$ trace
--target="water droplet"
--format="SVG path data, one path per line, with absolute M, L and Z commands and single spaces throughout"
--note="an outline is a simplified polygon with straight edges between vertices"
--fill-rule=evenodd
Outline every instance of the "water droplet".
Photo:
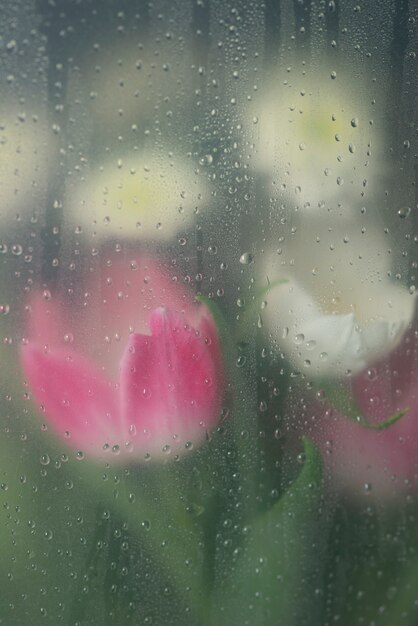
M 6 45 L 6 50 L 9 52 L 13 52 L 17 47 L 17 43 L 15 39 L 11 39 Z
M 20 256 L 21 255 L 23 251 L 23 247 L 19 244 L 14 244 L 11 249 L 13 255 L 18 256 Z
M 194 517 L 198 517 L 202 515 L 203 514 L 205 510 L 204 506 L 201 505 L 196 503 L 191 503 L 187 506 L 186 510 L 190 515 Z
M 203 166 L 209 166 L 213 164 L 213 156 L 210 154 L 206 154 L 205 156 L 200 159 L 200 164 Z
M 399 209 L 397 213 L 400 218 L 403 219 L 408 218 L 411 212 L 411 208 L 409 207 L 403 207 Z
M 373 381 L 377 379 L 377 370 L 374 368 L 369 368 L 367 371 L 367 378 L 371 381 Z
M 248 265 L 252 263 L 254 259 L 252 254 L 248 252 L 243 252 L 245 253 L 241 254 L 239 261 L 242 265 Z

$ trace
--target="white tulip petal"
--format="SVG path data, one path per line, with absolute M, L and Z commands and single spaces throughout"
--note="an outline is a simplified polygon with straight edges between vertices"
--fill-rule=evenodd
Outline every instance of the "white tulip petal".
M 371 363 L 391 350 L 399 343 L 413 316 L 416 300 L 403 287 L 393 286 L 388 280 L 377 289 L 373 287 L 371 296 L 367 297 L 362 284 L 357 294 L 350 292 L 347 301 L 352 311 L 333 313 L 324 312 L 318 302 L 310 293 L 291 278 L 289 283 L 272 289 L 267 298 L 266 320 L 281 347 L 288 355 L 292 363 L 312 378 L 331 378 L 349 374 L 357 374 L 363 370 Z M 356 313 L 356 309 L 362 309 L 360 319 Z

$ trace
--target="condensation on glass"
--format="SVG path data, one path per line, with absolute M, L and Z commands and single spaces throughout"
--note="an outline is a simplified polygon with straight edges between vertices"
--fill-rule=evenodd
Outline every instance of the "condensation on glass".
M 257 0 L 164 0 L 3 0 L 0 30 L 0 269 L 1 291 L 0 465 L 1 573 L 0 624 L 231 626 L 415 625 L 418 621 L 417 549 L 418 372 L 416 298 L 418 252 L 417 191 L 417 8 L 409 0 Z

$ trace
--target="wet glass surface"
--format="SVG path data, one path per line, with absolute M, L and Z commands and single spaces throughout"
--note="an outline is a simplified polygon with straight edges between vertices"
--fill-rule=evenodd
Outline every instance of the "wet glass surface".
M 1 2 L 0 47 L 0 321 L 1 325 L 0 432 L 0 624 L 235 626 L 385 626 L 418 624 L 418 471 L 417 180 L 417 8 L 407 0 L 317 0 L 220 1 L 10 0 Z

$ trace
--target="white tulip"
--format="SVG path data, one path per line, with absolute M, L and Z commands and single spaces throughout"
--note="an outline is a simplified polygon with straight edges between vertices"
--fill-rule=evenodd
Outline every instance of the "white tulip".
M 70 220 L 78 225 L 88 234 L 94 233 L 100 239 L 116 237 L 131 238 L 147 238 L 161 240 L 170 239 L 177 231 L 186 227 L 208 200 L 208 193 L 202 177 L 195 173 L 193 165 L 171 159 L 161 160 L 143 154 L 135 157 L 130 156 L 111 162 L 86 175 L 86 180 L 79 181 L 68 189 L 68 215 Z
M 288 356 L 295 367 L 302 371 L 310 378 L 329 378 L 358 373 L 396 347 L 411 322 L 415 307 L 415 297 L 406 287 L 396 284 L 388 276 L 390 257 L 381 239 L 373 233 L 351 226 L 350 236 L 327 229 L 322 240 L 315 239 L 317 243 L 311 244 L 304 228 L 294 242 L 289 242 L 287 254 L 271 256 L 266 272 L 268 279 L 272 286 L 266 298 L 267 305 L 263 313 L 263 318 L 280 347 Z M 273 286 L 279 278 L 288 281 Z
M 361 200 L 366 190 L 380 182 L 382 167 L 382 142 L 373 119 L 374 113 L 370 105 L 370 97 L 366 89 L 343 76 L 333 81 L 328 72 L 319 70 L 309 76 L 294 76 L 294 72 L 277 76 L 274 84 L 260 94 L 254 101 L 248 121 L 251 139 L 254 146 L 253 164 L 257 171 L 266 174 L 270 183 L 269 189 L 272 195 L 276 193 L 285 194 L 301 207 L 314 209 L 323 203 L 336 204 L 347 196 Z

